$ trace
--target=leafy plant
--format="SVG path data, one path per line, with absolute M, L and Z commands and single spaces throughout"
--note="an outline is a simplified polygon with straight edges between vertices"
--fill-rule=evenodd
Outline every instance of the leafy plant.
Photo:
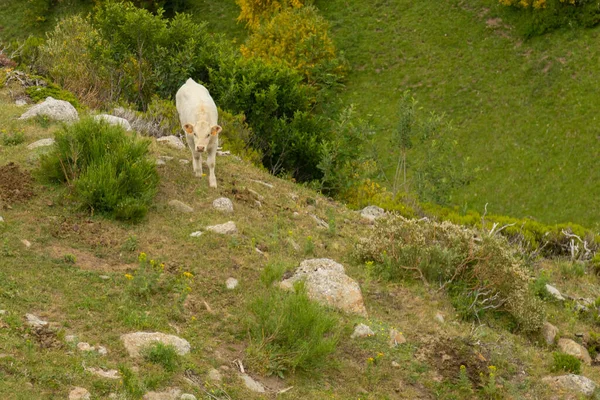
M 166 345 L 160 342 L 157 342 L 152 345 L 145 349 L 144 348 L 143 355 L 144 359 L 152 363 L 160 365 L 168 372 L 172 372 L 176 371 L 178 367 L 180 362 L 178 353 L 174 346 L 170 345 Z
M 238 21 L 245 22 L 248 27 L 253 28 L 258 28 L 263 20 L 268 20 L 276 13 L 283 9 L 292 8 L 297 8 L 301 7 L 305 1 L 301 0 L 236 0 L 236 2 L 240 7 L 240 14 L 238 17 Z
M 66 90 L 62 89 L 58 86 L 54 84 L 50 83 L 45 86 L 31 86 L 26 89 L 26 94 L 36 103 L 44 100 L 48 97 L 53 97 L 54 99 L 67 101 L 72 104 L 75 108 L 79 108 L 79 103 L 77 99 L 74 94 Z
M 553 352 L 553 360 L 551 370 L 554 372 L 567 372 L 575 374 L 581 374 L 581 361 L 573 355 L 557 352 Z

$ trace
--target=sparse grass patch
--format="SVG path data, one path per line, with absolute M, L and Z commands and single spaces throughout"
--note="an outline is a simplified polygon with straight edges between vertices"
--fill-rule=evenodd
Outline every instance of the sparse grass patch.
M 143 354 L 145 360 L 152 363 L 160 365 L 168 372 L 175 372 L 179 366 L 180 363 L 179 356 L 174 346 L 170 345 L 166 345 L 160 342 L 157 342 L 145 350 Z
M 9 133 L 4 131 L 2 132 L 1 141 L 4 146 L 16 146 L 24 142 L 25 140 L 25 136 L 23 131 L 15 131 L 17 130 L 10 132 Z
M 266 288 L 270 288 L 274 283 L 281 280 L 285 272 L 291 269 L 289 265 L 283 262 L 275 261 L 276 262 L 271 262 L 265 266 L 265 267 L 261 272 L 260 280 L 264 284 Z
M 248 360 L 253 367 L 270 375 L 282 376 L 299 371 L 309 374 L 313 374 L 327 365 L 330 361 L 328 356 L 335 351 L 338 340 L 338 319 L 331 313 L 309 299 L 302 285 L 298 285 L 293 293 L 283 291 L 276 289 L 271 289 L 253 301 L 250 306 L 251 315 L 247 325 L 251 343 L 247 349 Z

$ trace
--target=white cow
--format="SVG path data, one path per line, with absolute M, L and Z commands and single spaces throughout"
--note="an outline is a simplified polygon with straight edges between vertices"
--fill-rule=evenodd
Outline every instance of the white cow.
M 189 78 L 176 94 L 176 107 L 178 111 L 180 122 L 185 133 L 188 145 L 192 152 L 193 160 L 193 169 L 197 177 L 202 177 L 202 152 L 207 152 L 207 163 L 209 170 L 209 186 L 213 188 L 217 188 L 217 183 L 214 171 L 216 154 L 218 143 L 218 135 L 222 129 L 217 123 L 218 117 L 218 112 L 215 104 L 207 89 L 203 85 L 196 83 L 193 79 Z

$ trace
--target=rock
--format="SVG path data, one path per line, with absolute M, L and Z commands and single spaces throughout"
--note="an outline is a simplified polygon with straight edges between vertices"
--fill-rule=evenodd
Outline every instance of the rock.
M 99 354 L 103 356 L 108 354 L 108 350 L 103 346 L 97 346 L 95 349 Z
M 205 230 L 220 234 L 233 234 L 237 233 L 237 228 L 234 222 L 232 221 L 228 221 L 228 222 L 223 224 L 211 226 L 207 226 Z
M 177 211 L 184 213 L 191 213 L 194 211 L 193 208 L 186 204 L 178 200 L 171 200 L 167 203 Z
M 8 313 L 7 312 L 6 310 L 0 310 L 0 315 L 4 315 Z
M 309 214 L 313 220 L 317 223 L 318 227 L 329 229 L 329 224 L 317 216 L 313 214 Z
M 401 366 L 400 364 L 395 361 L 392 361 L 391 363 L 392 367 L 396 368 L 400 368 Z
M 548 345 L 553 345 L 556 337 L 559 331 L 558 328 L 548 322 L 544 322 L 544 324 L 542 328 L 542 334 L 545 340 Z
M 200 231 L 197 231 L 192 233 L 191 232 L 190 237 L 199 237 L 204 233 Z
M 55 143 L 55 139 L 53 138 L 45 138 L 47 139 L 42 139 L 32 143 L 27 146 L 27 149 L 32 150 L 41 147 L 45 147 L 53 145 Z
M 444 324 L 445 320 L 443 314 L 439 312 L 437 312 L 434 318 L 436 321 L 442 324 Z
M 197 400 L 196 396 L 195 396 L 192 394 L 184 393 L 186 394 L 182 394 L 179 399 L 182 400 Z
M 293 217 L 297 217 L 296 218 L 300 216 L 301 215 L 297 212 L 293 212 Z
M 175 158 L 171 156 L 162 155 L 158 157 L 160 159 L 166 161 L 164 162 L 171 161 Z
M 351 336 L 352 339 L 356 338 L 360 338 L 369 337 L 374 335 L 374 333 L 370 327 L 364 324 L 360 323 L 355 327 L 354 331 Z
M 257 192 L 251 189 L 247 189 L 249 193 L 253 195 L 257 200 L 264 201 L 265 198 Z
M 22 240 L 21 241 L 26 248 L 30 248 L 31 247 L 31 243 L 28 240 L 24 239 Z
M 260 184 L 269 188 L 273 189 L 274 187 L 273 185 L 259 180 L 250 179 L 250 181 Z
M 89 391 L 87 389 L 79 387 L 76 387 L 70 391 L 68 399 L 71 400 L 89 400 L 91 399 L 91 395 Z
M 208 379 L 214 382 L 221 382 L 222 380 L 222 375 L 218 370 L 213 368 L 208 373 Z
M 103 121 L 111 125 L 121 126 L 123 128 L 127 131 L 131 131 L 131 126 L 128 120 L 127 120 L 123 118 L 111 115 L 105 114 L 99 114 L 101 115 L 97 115 L 93 118 L 97 121 Z
M 231 155 L 231 152 L 229 151 L 225 151 L 217 150 L 216 155 L 221 156 L 227 156 Z
M 181 390 L 177 388 L 172 388 L 168 390 L 163 392 L 148 392 L 143 396 L 143 400 L 178 400 L 181 395 Z
M 234 278 L 231 277 L 226 280 L 226 285 L 227 289 L 231 290 L 235 289 L 238 285 L 238 280 Z
M 4 221 L 4 219 L 1 215 L 0 217 L 0 223 L 3 223 Z
M 561 351 L 568 354 L 575 356 L 586 364 L 591 366 L 591 358 L 589 354 L 587 349 L 574 341 L 570 339 L 562 338 L 558 340 L 558 346 Z
M 121 378 L 120 374 L 117 370 L 111 369 L 112 370 L 107 370 L 100 368 L 91 367 L 89 368 L 85 368 L 86 371 L 92 374 L 103 378 L 110 379 L 119 379 Z
M 106 275 L 100 275 L 99 278 L 103 280 L 110 280 L 110 276 Z
M 254 202 L 257 207 L 257 208 L 261 209 L 262 208 L 262 204 L 259 200 L 255 200 L 255 202 Z
M 213 208 L 217 210 L 222 212 L 231 213 L 234 211 L 233 208 L 233 204 L 231 200 L 225 197 L 221 197 L 214 200 L 212 204 Z
M 93 351 L 96 349 L 88 343 L 86 342 L 80 342 L 78 343 L 77 344 L 77 349 L 80 351 L 86 351 L 88 352 Z
M 572 374 L 566 374 L 568 375 L 556 376 L 551 376 L 545 377 L 541 380 L 556 389 L 561 389 L 574 392 L 577 394 L 582 394 L 586 396 L 592 396 L 597 386 L 596 383 L 586 377 Z
M 256 381 L 248 375 L 246 374 L 240 374 L 240 376 L 244 383 L 246 387 L 250 390 L 254 392 L 261 393 L 265 393 L 265 389 L 263 385 L 260 383 Z
M 391 329 L 389 333 L 389 340 L 388 344 L 392 347 L 396 347 L 400 344 L 402 344 L 406 343 L 406 340 L 402 333 L 403 332 L 400 332 L 395 329 Z
M 168 135 L 170 136 L 164 136 L 162 137 L 157 139 L 157 142 L 165 144 L 173 148 L 178 149 L 184 149 L 185 147 L 184 143 L 182 141 L 179 137 L 172 135 Z
M 166 345 L 171 345 L 175 347 L 176 351 L 179 355 L 184 355 L 190 352 L 190 345 L 188 341 L 173 335 L 166 334 L 158 332 L 137 332 L 133 333 L 127 334 L 121 336 L 121 340 L 122 340 L 126 349 L 131 357 L 140 357 L 140 351 L 147 347 L 155 342 L 160 342 Z
M 25 316 L 27 321 L 26 322 L 28 325 L 34 328 L 43 328 L 48 326 L 48 322 L 43 320 L 36 316 L 32 314 L 26 314 Z
M 155 162 L 157 166 L 161 166 L 166 164 L 164 160 L 160 159 L 157 159 L 156 162 Z
M 16 105 L 20 107 L 28 104 L 27 103 L 25 100 L 21 99 L 17 99 L 15 102 L 15 106 Z
M 292 290 L 296 281 L 305 280 L 305 286 L 309 297 L 313 300 L 325 305 L 340 309 L 349 313 L 354 313 L 366 317 L 367 313 L 360 288 L 357 282 L 345 274 L 344 266 L 330 259 L 309 259 L 301 262 L 300 266 L 296 270 L 293 276 L 280 282 L 280 287 L 287 290 Z
M 179 163 L 183 165 L 185 165 L 189 164 L 189 160 L 185 159 L 179 159 Z
M 552 286 L 548 284 L 546 284 L 546 289 L 551 296 L 558 300 L 562 301 L 566 300 L 565 299 L 562 295 L 559 290 Z
M 77 341 L 77 339 L 76 335 L 66 335 L 64 338 L 65 342 L 69 343 L 73 343 Z
M 47 97 L 45 101 L 33 106 L 18 118 L 23 120 L 32 118 L 41 115 L 56 120 L 68 122 L 73 122 L 79 119 L 77 111 L 69 102 L 61 100 L 57 100 L 51 97 Z
M 370 221 L 374 221 L 385 216 L 385 211 L 383 208 L 376 206 L 371 205 L 364 208 L 360 211 L 360 215 L 364 218 L 370 220 Z

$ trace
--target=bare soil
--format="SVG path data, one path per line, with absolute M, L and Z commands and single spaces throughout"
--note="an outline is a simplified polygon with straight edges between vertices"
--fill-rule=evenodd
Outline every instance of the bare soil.
M 21 169 L 18 165 L 13 162 L 11 162 L 3 166 L 0 166 L 0 207 L 5 208 L 9 205 L 15 204 L 29 200 L 34 194 L 32 183 L 33 180 L 30 173 Z

